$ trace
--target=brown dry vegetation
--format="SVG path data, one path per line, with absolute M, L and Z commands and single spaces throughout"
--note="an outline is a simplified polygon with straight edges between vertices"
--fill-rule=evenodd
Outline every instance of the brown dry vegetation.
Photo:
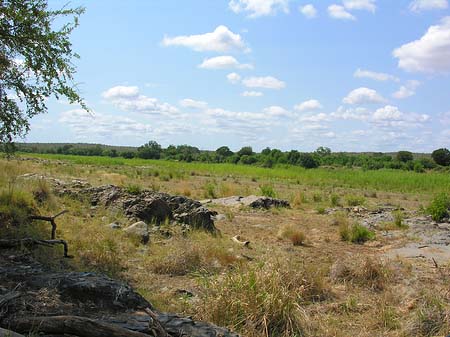
M 339 228 L 353 224 L 344 214 L 318 214 L 317 207 L 334 207 L 339 204 L 364 204 L 367 208 L 384 203 L 393 203 L 410 211 L 428 203 L 429 195 L 396 193 L 379 190 L 375 192 L 330 186 L 309 186 L 307 181 L 296 183 L 281 180 L 269 181 L 243 176 L 222 176 L 193 172 L 183 175 L 162 171 L 153 167 L 79 165 L 56 161 L 13 161 L 0 160 L 1 214 L 6 209 L 11 210 L 10 219 L 23 222 L 28 211 L 52 215 L 65 208 L 70 212 L 58 219 L 58 236 L 68 241 L 74 260 L 61 262 L 59 248 L 33 251 L 43 261 L 53 260 L 53 267 L 100 271 L 129 282 L 160 310 L 174 311 L 235 329 L 245 336 L 337 336 L 443 336 L 450 331 L 450 268 L 443 265 L 436 269 L 431 260 L 388 258 L 385 253 L 390 246 L 406 238 L 384 236 L 377 232 L 375 239 L 360 245 L 342 241 Z M 293 208 L 259 211 L 243 207 L 207 206 L 227 216 L 216 224 L 222 235 L 215 236 L 195 231 L 185 235 L 178 229 L 167 226 L 168 235 L 154 235 L 146 246 L 107 226 L 110 222 L 127 223 L 122 214 L 106 209 L 93 209 L 85 202 L 55 196 L 45 180 L 19 178 L 24 173 L 35 173 L 64 180 L 83 179 L 94 185 L 107 184 L 155 189 L 198 199 L 236 195 L 261 194 L 260 186 L 269 183 L 279 197 L 292 201 Z M 1 236 L 22 235 L 49 236 L 48 224 L 34 222 L 17 229 L 13 224 L 1 230 Z M 238 245 L 230 239 L 236 234 L 250 241 L 250 248 Z

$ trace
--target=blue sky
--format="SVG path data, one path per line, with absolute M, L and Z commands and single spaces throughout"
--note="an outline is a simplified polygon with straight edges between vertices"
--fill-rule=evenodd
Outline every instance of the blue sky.
M 119 145 L 140 145 L 150 140 L 156 140 L 164 146 L 171 144 L 188 144 L 211 150 L 225 144 L 235 150 L 248 144 L 258 151 L 266 146 L 288 150 L 312 151 L 319 146 L 328 146 L 334 151 L 393 151 L 403 149 L 419 152 L 450 146 L 450 7 L 447 0 L 321 0 L 317 1 L 283 0 L 161 0 L 97 1 L 72 1 L 71 6 L 83 5 L 87 8 L 72 36 L 74 50 L 82 57 L 76 61 L 77 70 L 76 79 L 81 93 L 93 112 L 89 114 L 63 100 L 48 99 L 49 113 L 34 118 L 26 140 L 32 142 L 83 142 Z M 65 4 L 60 1 L 49 1 L 52 8 Z

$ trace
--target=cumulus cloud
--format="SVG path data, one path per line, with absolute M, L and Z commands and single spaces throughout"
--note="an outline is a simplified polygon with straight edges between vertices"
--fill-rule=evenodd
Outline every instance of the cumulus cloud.
M 403 45 L 393 51 L 394 57 L 398 58 L 398 66 L 404 70 L 411 72 L 434 73 L 448 73 L 450 70 L 450 16 L 446 16 L 438 25 L 431 26 L 423 36 L 419 39 Z
M 374 112 L 372 118 L 372 122 L 376 124 L 380 124 L 384 126 L 393 127 L 398 127 L 407 126 L 412 127 L 419 126 L 424 123 L 430 121 L 430 116 L 426 114 L 421 114 L 405 113 L 400 111 L 398 107 L 390 105 L 386 105 L 386 106 L 378 109 Z
M 384 73 L 379 72 L 375 72 L 367 70 L 359 69 L 359 68 L 354 72 L 354 77 L 359 78 L 367 78 L 378 81 L 393 81 L 398 82 L 399 80 L 398 78 L 392 75 Z
M 231 73 L 226 76 L 229 82 L 233 84 L 236 84 L 240 82 L 241 78 L 242 77 L 238 74 L 234 72 L 232 73 Z
M 349 10 L 365 10 L 369 11 L 373 13 L 376 11 L 376 0 L 344 0 L 343 3 L 345 8 Z
M 209 104 L 203 101 L 194 100 L 189 98 L 188 98 L 181 100 L 179 103 L 180 106 L 186 108 L 199 109 L 203 109 L 207 108 L 208 105 Z
M 241 95 L 241 96 L 246 97 L 259 97 L 263 96 L 263 93 L 262 92 L 254 91 L 244 91 Z
M 446 0 L 415 0 L 410 3 L 409 8 L 411 11 L 416 12 L 420 12 L 428 10 L 443 9 L 447 9 L 448 7 L 448 1 Z
M 301 112 L 308 111 L 312 111 L 320 109 L 323 107 L 319 101 L 315 99 L 311 99 L 294 106 L 294 109 Z
M 329 6 L 328 7 L 328 12 L 329 16 L 335 19 L 344 20 L 356 20 L 356 19 L 351 13 L 346 10 L 344 6 L 333 4 Z
M 285 13 L 289 13 L 289 0 L 231 0 L 229 3 L 229 7 L 234 13 L 248 12 L 250 18 L 254 18 L 263 16 L 272 15 L 276 14 L 279 10 Z
M 317 11 L 313 4 L 306 4 L 308 5 L 301 6 L 299 7 L 299 11 L 306 17 L 310 19 L 317 17 Z
M 404 99 L 412 96 L 416 94 L 416 90 L 420 84 L 420 82 L 416 80 L 411 80 L 406 83 L 406 84 L 401 86 L 398 91 L 394 92 L 392 96 L 395 98 L 400 99 Z
M 354 108 L 353 107 L 347 108 L 349 107 L 340 106 L 336 111 L 330 114 L 330 117 L 336 120 L 351 120 L 366 121 L 370 119 L 370 114 L 368 110 L 366 108 L 362 107 L 358 107 Z
M 343 99 L 343 103 L 350 104 L 358 104 L 377 103 L 381 103 L 385 102 L 385 99 L 379 94 L 375 90 L 364 87 L 362 87 L 352 91 Z
M 242 81 L 243 85 L 247 87 L 254 88 L 258 88 L 273 89 L 277 90 L 285 88 L 286 86 L 285 82 L 282 81 L 274 77 L 270 76 L 265 76 L 267 77 L 254 77 L 244 78 Z
M 82 138 L 87 136 L 91 139 L 100 139 L 104 138 L 111 139 L 113 135 L 116 137 L 133 136 L 140 135 L 144 136 L 153 129 L 149 125 L 136 121 L 127 117 L 104 114 L 98 113 L 92 114 L 80 109 L 74 109 L 60 113 L 59 122 L 68 125 L 75 133 L 77 137 Z
M 195 35 L 171 37 L 165 36 L 162 42 L 162 46 L 183 46 L 200 52 L 207 51 L 223 52 L 234 51 L 249 51 L 241 36 L 232 32 L 225 25 L 220 25 L 212 32 L 203 34 Z
M 266 115 L 278 117 L 285 116 L 290 116 L 291 114 L 290 112 L 282 107 L 278 106 L 271 106 L 263 109 L 263 111 Z
M 253 65 L 251 64 L 243 64 L 239 63 L 235 57 L 231 56 L 216 56 L 218 57 L 214 57 L 206 59 L 197 67 L 204 69 L 229 69 L 233 68 L 240 69 L 253 69 Z
M 115 86 L 103 92 L 102 96 L 120 109 L 129 112 L 135 112 L 149 114 L 171 114 L 179 112 L 177 108 L 167 103 L 161 102 L 157 99 L 148 97 L 139 93 L 138 87 L 134 86 Z

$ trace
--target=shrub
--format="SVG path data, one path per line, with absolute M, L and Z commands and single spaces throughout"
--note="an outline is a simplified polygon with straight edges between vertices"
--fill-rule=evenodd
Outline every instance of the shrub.
M 267 184 L 265 185 L 260 185 L 259 187 L 263 196 L 274 198 L 276 197 L 276 193 L 272 185 L 267 185 Z
M 211 183 L 207 183 L 204 187 L 204 196 L 207 198 L 215 199 L 217 197 L 216 192 L 216 186 L 215 184 L 210 182 Z
M 366 201 L 364 197 L 360 196 L 353 195 L 349 195 L 347 196 L 346 197 L 346 201 L 347 205 L 352 207 L 355 206 L 363 205 Z
M 413 159 L 413 154 L 411 152 L 407 151 L 399 151 L 396 156 L 396 158 L 398 161 L 406 163 L 406 162 L 414 160 Z
M 427 208 L 426 211 L 431 216 L 433 220 L 439 222 L 449 216 L 450 201 L 450 197 L 444 193 L 437 195 L 431 202 Z
M 439 165 L 446 166 L 450 166 L 450 152 L 449 150 L 445 148 L 441 148 L 434 151 L 433 151 L 432 155 L 431 155 L 434 161 Z
M 130 194 L 137 195 L 141 193 L 142 192 L 142 188 L 138 185 L 134 184 L 131 184 L 126 187 L 126 192 Z
M 330 196 L 330 200 L 331 206 L 335 207 L 338 206 L 342 206 L 341 204 L 339 195 L 335 194 L 333 194 Z
M 317 207 L 316 210 L 318 214 L 322 215 L 326 214 L 326 209 L 323 207 Z
M 402 228 L 407 227 L 403 222 L 404 216 L 402 211 L 398 210 L 399 211 L 395 211 L 392 213 L 394 220 L 394 225 L 399 228 Z
M 375 238 L 375 233 L 372 231 L 361 225 L 357 224 L 350 226 L 344 222 L 340 224 L 339 231 L 340 236 L 343 241 L 347 241 L 349 242 L 361 244 L 367 241 L 371 240 Z
M 281 229 L 278 236 L 281 238 L 290 240 L 294 246 L 300 246 L 305 244 L 306 236 L 301 230 L 291 225 L 287 226 L 286 226 Z

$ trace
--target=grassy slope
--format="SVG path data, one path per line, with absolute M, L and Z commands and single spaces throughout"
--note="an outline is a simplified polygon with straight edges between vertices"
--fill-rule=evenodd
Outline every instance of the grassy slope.
M 365 189 L 371 189 L 382 191 L 410 193 L 420 193 L 433 194 L 450 190 L 450 174 L 434 172 L 424 173 L 396 170 L 388 170 L 366 171 L 355 169 L 348 169 L 344 168 L 330 169 L 321 168 L 312 170 L 308 170 L 294 166 L 283 166 L 270 169 L 252 166 L 228 164 L 193 163 L 158 160 L 128 159 L 118 158 L 44 154 L 26 155 L 40 158 L 66 160 L 77 164 L 88 165 L 118 166 L 122 165 L 131 166 L 145 166 L 160 170 L 166 173 L 172 172 L 177 175 L 188 175 L 193 172 L 218 176 L 224 176 L 228 175 L 254 177 L 267 180 L 284 180 L 299 181 L 303 184 L 320 187 L 326 186 Z

